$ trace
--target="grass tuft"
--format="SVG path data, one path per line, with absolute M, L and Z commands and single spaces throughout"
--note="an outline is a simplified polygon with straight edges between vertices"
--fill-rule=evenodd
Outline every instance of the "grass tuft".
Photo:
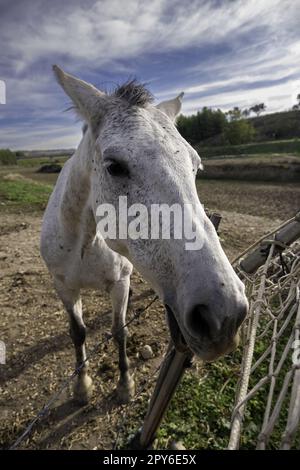
M 45 208 L 49 197 L 52 191 L 53 187 L 49 185 L 35 182 L 35 181 L 24 179 L 9 180 L 2 178 L 0 181 L 0 202 L 2 206 L 28 207 L 30 208 L 41 209 Z

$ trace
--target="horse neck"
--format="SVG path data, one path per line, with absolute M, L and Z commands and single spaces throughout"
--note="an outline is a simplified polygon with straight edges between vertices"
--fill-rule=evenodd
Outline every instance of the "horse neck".
M 61 218 L 65 226 L 68 231 L 78 232 L 83 222 L 82 217 L 83 213 L 91 212 L 91 204 L 90 200 L 91 184 L 90 178 L 91 172 L 91 164 L 93 156 L 93 145 L 89 130 L 87 130 L 84 135 L 67 168 L 67 172 L 60 206 Z

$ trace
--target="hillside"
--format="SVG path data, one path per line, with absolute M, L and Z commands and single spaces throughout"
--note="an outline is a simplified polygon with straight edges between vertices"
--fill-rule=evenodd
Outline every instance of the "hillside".
M 288 111 L 286 112 L 280 112 L 276 113 L 268 114 L 262 116 L 250 118 L 247 120 L 252 124 L 256 131 L 255 141 L 298 138 L 300 137 L 300 111 Z
M 216 158 L 211 158 L 203 161 L 204 165 L 204 171 L 199 172 L 198 178 L 202 178 L 216 180 L 233 180 L 256 181 L 290 183 L 300 182 L 300 158 L 283 155 L 257 155 L 249 156 L 245 155 L 241 157 L 224 157 L 220 159 Z M 299 207 L 299 199 L 296 206 Z
M 272 146 L 280 142 L 287 141 L 296 140 L 300 138 L 300 110 L 274 113 L 255 117 L 243 118 L 240 109 L 235 107 L 237 118 L 228 118 L 228 114 L 221 111 L 208 108 L 203 108 L 195 114 L 188 116 L 181 115 L 178 119 L 177 126 L 179 131 L 185 139 L 189 141 L 195 148 L 202 148 L 215 149 L 210 152 L 215 155 L 225 154 L 248 153 L 240 150 L 227 153 L 229 152 L 226 148 L 226 153 L 218 152 L 216 147 L 230 147 L 239 145 L 244 146 L 250 144 L 263 144 L 272 142 Z M 298 153 L 298 148 L 288 148 L 283 144 L 279 151 L 290 151 Z M 261 153 L 259 150 L 251 153 Z M 276 148 L 271 151 L 277 152 Z M 268 153 L 271 149 L 267 149 Z
M 208 145 L 201 142 L 194 147 L 203 159 L 217 157 L 243 155 L 248 155 L 269 154 L 267 155 L 278 154 L 291 155 L 300 156 L 300 139 L 293 139 L 291 140 L 283 140 L 263 141 L 240 145 Z

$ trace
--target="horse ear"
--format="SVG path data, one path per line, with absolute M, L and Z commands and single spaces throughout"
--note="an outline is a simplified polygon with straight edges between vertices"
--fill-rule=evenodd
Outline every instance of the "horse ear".
M 92 124 L 99 120 L 104 113 L 108 100 L 108 96 L 90 84 L 71 75 L 65 72 L 58 66 L 54 64 L 53 69 L 56 79 L 73 102 L 79 114 L 87 121 Z
M 166 114 L 173 122 L 176 118 L 180 112 L 182 104 L 182 99 L 185 93 L 181 92 L 177 97 L 171 100 L 160 102 L 156 107 Z

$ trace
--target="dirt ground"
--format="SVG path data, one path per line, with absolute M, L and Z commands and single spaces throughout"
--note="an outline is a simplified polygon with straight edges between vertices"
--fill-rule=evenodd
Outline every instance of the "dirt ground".
M 5 342 L 7 351 L 6 364 L 0 366 L 0 447 L 5 448 L 11 445 L 42 406 L 50 399 L 73 369 L 74 357 L 72 345 L 68 333 L 68 322 L 62 306 L 53 289 L 51 279 L 39 254 L 39 236 L 42 212 L 26 212 L 1 210 L 0 216 L 0 340 Z M 87 343 L 89 351 L 99 342 L 99 353 L 90 360 L 90 370 L 95 384 L 93 397 L 89 405 L 79 409 L 72 401 L 70 386 L 51 407 L 51 413 L 35 426 L 29 439 L 23 441 L 21 448 L 80 449 L 112 449 L 119 431 L 129 426 L 123 418 L 126 408 L 117 404 L 113 393 L 117 380 L 117 352 L 114 343 L 104 344 L 103 339 L 110 328 L 110 303 L 107 295 L 96 292 L 83 293 L 84 316 L 87 327 Z M 292 216 L 300 205 L 300 189 L 292 185 L 284 187 L 279 185 L 265 186 L 261 183 L 256 185 L 238 186 L 219 183 L 205 182 L 202 187 L 203 198 L 206 205 L 221 211 L 223 218 L 220 228 L 220 236 L 225 250 L 231 259 L 262 235 L 275 227 L 282 221 Z M 130 327 L 129 354 L 138 389 L 145 387 L 138 400 L 150 397 L 155 377 L 149 378 L 159 365 L 169 339 L 162 305 L 157 301 L 135 322 Z M 132 281 L 133 294 L 128 318 L 150 301 L 149 287 L 138 274 L 134 273 Z M 146 361 L 141 358 L 140 352 L 144 344 L 151 345 L 155 357 Z M 136 430 L 140 427 L 142 416 L 137 415 L 134 423 L 129 425 Z M 264 209 L 260 212 L 256 200 L 261 202 Z

